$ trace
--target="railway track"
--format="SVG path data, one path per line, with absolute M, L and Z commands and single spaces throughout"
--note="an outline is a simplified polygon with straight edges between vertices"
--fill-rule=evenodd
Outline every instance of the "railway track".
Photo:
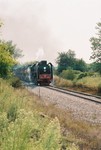
M 24 81 L 24 85 L 27 89 L 29 91 L 40 97 L 43 104 L 48 105 L 48 104 L 55 105 L 57 107 L 66 111 L 69 110 L 71 112 L 72 112 L 73 117 L 78 119 L 88 121 L 88 122 L 101 124 L 101 97 L 96 96 L 88 94 L 86 94 L 79 92 L 63 89 L 51 86 L 36 86 L 32 83 L 26 83 Z
M 53 90 L 66 94 L 70 95 L 84 99 L 98 104 L 101 104 L 101 97 L 99 96 L 88 94 L 81 92 L 74 91 L 61 88 L 60 88 L 53 86 L 47 86 L 44 88 L 49 88 L 47 89 Z
M 101 97 L 96 95 L 89 94 L 81 92 L 79 92 L 71 90 L 58 87 L 50 85 L 51 86 L 42 86 L 42 87 L 52 90 L 57 91 L 61 93 L 68 94 L 66 95 L 70 95 L 80 98 L 85 99 L 85 100 L 93 102 L 97 104 L 101 104 Z M 28 86 L 31 86 L 32 87 L 36 85 L 33 84 L 28 85 L 30 84 L 29 83 L 25 83 L 27 84 L 23 83 Z

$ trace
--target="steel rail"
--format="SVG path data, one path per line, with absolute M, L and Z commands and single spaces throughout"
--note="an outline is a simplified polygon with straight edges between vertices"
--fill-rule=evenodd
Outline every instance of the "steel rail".
M 65 89 L 52 86 L 45 86 L 47 87 L 43 86 L 46 88 L 51 89 L 49 90 L 54 90 L 59 92 L 67 94 L 81 98 L 86 100 L 91 101 L 95 103 L 101 104 L 101 97 L 100 96 L 96 96 L 94 95 L 88 94 L 81 92 L 74 91 L 70 90 L 67 90 Z
M 86 94 L 88 93 L 79 92 L 72 90 L 65 89 L 60 87 L 56 87 L 56 86 L 51 85 L 49 86 L 42 86 L 45 88 L 49 88 L 47 89 L 53 90 L 66 94 L 73 96 L 77 96 L 76 97 L 84 99 L 95 103 L 101 104 L 101 97 L 96 95 Z M 24 85 L 27 86 L 31 86 L 31 87 L 35 86 L 35 85 L 31 83 L 29 84 L 28 82 L 24 82 Z

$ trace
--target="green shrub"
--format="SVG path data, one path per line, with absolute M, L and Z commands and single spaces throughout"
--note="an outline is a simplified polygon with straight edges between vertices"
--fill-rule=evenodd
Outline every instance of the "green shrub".
M 94 76 L 96 74 L 93 72 L 87 72 L 87 75 L 90 76 Z
M 16 77 L 13 77 L 10 81 L 11 86 L 15 88 L 17 88 L 22 87 L 22 83 L 20 79 Z
M 72 80 L 75 78 L 75 72 L 72 70 L 63 70 L 61 74 L 60 75 L 61 77 L 65 79 Z
M 83 73 L 80 73 L 77 78 L 78 79 L 82 79 L 82 78 L 87 76 L 87 72 Z

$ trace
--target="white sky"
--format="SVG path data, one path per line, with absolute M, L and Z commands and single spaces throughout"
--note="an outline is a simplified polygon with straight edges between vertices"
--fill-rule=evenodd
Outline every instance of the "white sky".
M 89 41 L 90 38 L 96 34 L 96 28 L 95 30 L 96 23 L 101 21 L 101 0 L 0 0 L 0 18 L 4 21 L 4 25 L 1 31 L 2 33 L 1 38 L 7 40 L 12 40 L 14 44 L 16 44 L 18 48 L 22 49 L 25 56 L 21 58 L 21 62 L 28 62 L 37 59 L 37 60 L 42 59 L 46 59 L 54 64 L 58 55 L 58 52 L 65 52 L 69 50 L 70 49 L 76 52 L 76 58 L 83 58 L 86 62 L 90 63 L 89 58 L 91 54 L 92 50 L 90 49 L 91 45 Z

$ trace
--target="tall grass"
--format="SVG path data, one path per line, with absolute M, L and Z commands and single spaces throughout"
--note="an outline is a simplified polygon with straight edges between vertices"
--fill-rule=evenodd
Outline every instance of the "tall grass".
M 82 121 L 78 121 L 73 118 L 71 113 L 56 107 L 56 106 L 51 104 L 51 105 L 46 101 L 47 104 L 45 106 L 45 101 L 40 100 L 39 98 L 32 93 L 24 89 L 14 89 L 1 79 L 0 80 L 0 150 L 78 150 L 80 147 L 80 150 L 86 150 L 86 149 L 90 150 L 94 149 L 99 150 L 101 149 L 101 126 L 99 125 L 93 125 L 85 123 Z
M 67 80 L 62 78 L 60 78 L 56 76 L 54 78 L 54 85 L 61 87 L 72 87 L 73 85 L 72 81 L 71 80 Z
M 31 94 L 29 94 L 23 89 L 13 89 L 7 82 L 0 79 L 0 149 L 3 150 L 61 150 L 62 148 L 61 142 L 62 138 L 61 139 L 60 125 L 59 120 L 56 118 L 51 119 L 50 117 L 41 115 L 39 111 L 36 108 L 36 104 L 33 102 L 37 101 L 36 95 L 35 97 L 34 94 L 31 100 Z M 77 150 L 77 148 L 74 144 L 69 147 L 68 145 L 67 149 L 73 150 L 73 148 Z
M 99 83 L 101 83 L 101 77 L 85 77 L 77 81 L 77 83 L 81 83 L 80 82 L 85 86 L 91 88 L 93 88 L 97 90 Z
M 101 77 L 97 76 L 98 77 L 85 77 L 77 81 L 76 84 L 77 87 L 80 86 L 84 88 L 86 88 L 90 90 L 97 92 L 95 93 L 100 93 L 100 87 L 101 81 Z
M 70 88 L 74 89 L 72 88 L 83 91 L 90 92 L 93 94 L 93 93 L 96 94 L 101 94 L 101 77 L 99 76 L 90 76 L 84 77 L 80 79 L 76 79 L 72 80 L 72 81 L 61 78 L 60 78 L 56 76 L 54 79 L 54 83 L 55 85 L 61 87 L 59 86 L 64 87 Z

